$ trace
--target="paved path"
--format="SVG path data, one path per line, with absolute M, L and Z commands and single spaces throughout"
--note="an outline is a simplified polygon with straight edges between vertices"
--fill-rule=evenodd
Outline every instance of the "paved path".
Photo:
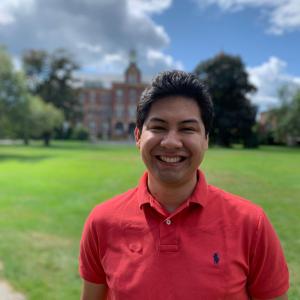
M 26 297 L 20 293 L 16 292 L 8 282 L 0 278 L 0 300 L 26 300 Z M 3 265 L 1 261 L 0 262 L 0 271 L 3 270 Z
M 19 293 L 15 292 L 11 286 L 10 286 L 8 282 L 0 280 L 0 300 L 26 300 L 25 296 Z

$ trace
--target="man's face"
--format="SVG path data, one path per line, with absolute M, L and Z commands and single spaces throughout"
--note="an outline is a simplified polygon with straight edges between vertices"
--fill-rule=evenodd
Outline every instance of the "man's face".
M 160 99 L 152 104 L 149 114 L 144 123 L 141 134 L 137 128 L 135 134 L 137 146 L 140 150 L 143 160 L 148 170 L 150 176 L 154 177 L 158 181 L 165 184 L 182 184 L 194 178 L 197 169 L 203 159 L 204 154 L 208 147 L 208 139 L 205 133 L 205 129 L 197 103 L 192 99 L 180 96 L 174 96 Z

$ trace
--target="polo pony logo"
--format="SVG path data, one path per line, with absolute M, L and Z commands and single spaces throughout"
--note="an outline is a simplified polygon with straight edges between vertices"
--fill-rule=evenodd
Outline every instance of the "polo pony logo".
M 213 255 L 214 264 L 217 265 L 218 264 L 220 260 L 219 255 L 216 251 Z

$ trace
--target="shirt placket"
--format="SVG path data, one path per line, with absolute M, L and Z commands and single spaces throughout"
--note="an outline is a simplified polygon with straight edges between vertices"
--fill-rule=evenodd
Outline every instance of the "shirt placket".
M 177 252 L 179 249 L 178 237 L 177 232 L 177 225 L 173 220 L 172 218 L 168 217 L 162 222 L 161 222 L 159 230 L 160 235 L 159 238 L 159 251 L 162 252 Z
M 189 205 L 187 202 L 183 203 L 180 207 L 170 214 L 160 205 L 152 198 L 150 198 L 150 203 L 152 208 L 163 218 L 159 225 L 159 243 L 158 247 L 160 252 L 177 252 L 179 249 L 178 226 L 179 226 L 178 222 L 180 218 L 179 214 L 181 214 L 183 210 L 187 209 Z

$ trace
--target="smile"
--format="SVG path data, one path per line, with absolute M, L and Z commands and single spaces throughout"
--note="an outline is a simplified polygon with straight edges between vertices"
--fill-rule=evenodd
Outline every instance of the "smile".
M 186 159 L 184 158 L 186 157 L 178 156 L 170 157 L 166 156 L 156 156 L 158 160 L 163 161 L 161 162 L 172 163 L 176 163 L 181 162 Z

